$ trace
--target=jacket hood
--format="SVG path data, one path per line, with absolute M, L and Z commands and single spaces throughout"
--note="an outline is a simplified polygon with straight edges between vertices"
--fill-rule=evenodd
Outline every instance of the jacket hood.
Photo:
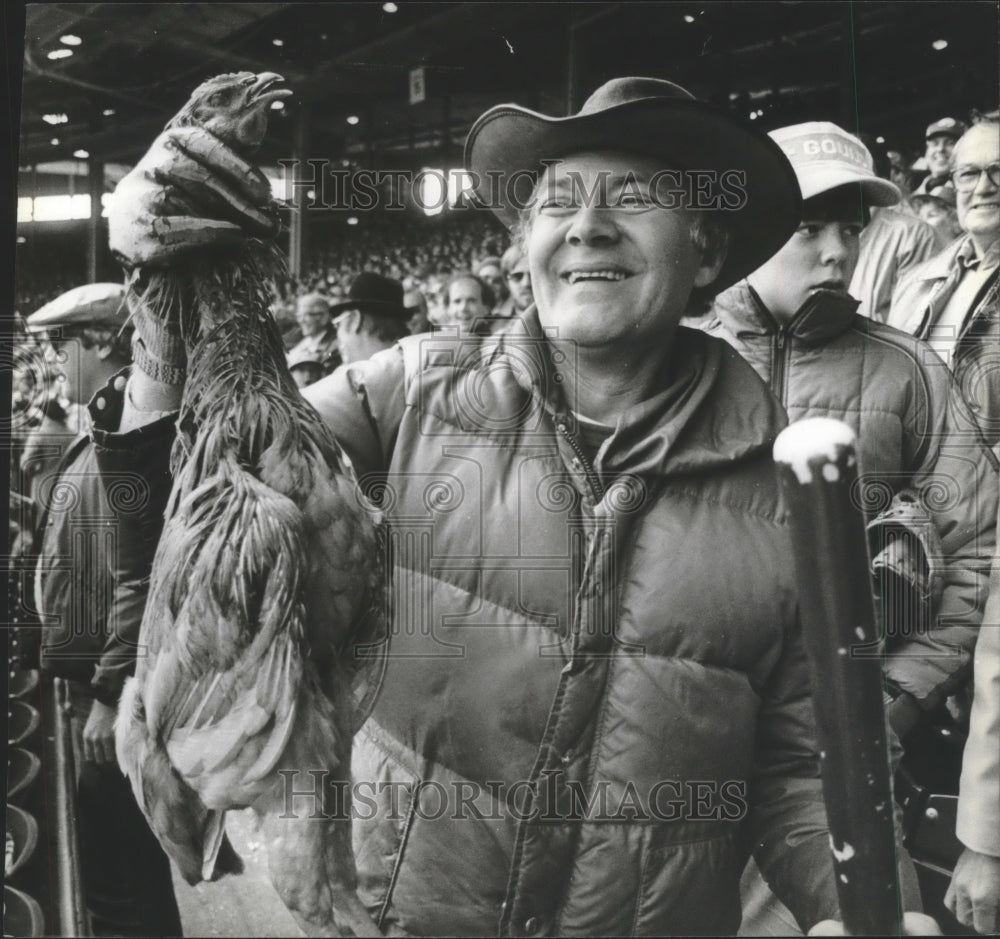
M 737 337 L 770 336 L 780 331 L 783 327 L 766 306 L 747 281 L 743 280 L 715 297 L 712 316 Z M 820 345 L 845 332 L 855 320 L 860 302 L 850 297 L 850 302 L 840 302 L 822 306 L 804 305 L 787 326 L 787 333 L 806 345 Z
M 678 327 L 672 357 L 665 371 L 662 391 L 623 413 L 603 450 L 602 470 L 609 476 L 631 474 L 642 477 L 672 477 L 710 471 L 770 449 L 775 436 L 788 423 L 782 407 L 756 373 L 724 342 L 695 329 Z M 512 365 L 520 383 L 535 396 L 552 416 L 571 411 L 562 379 L 557 380 L 548 345 L 533 306 L 522 315 L 518 324 L 498 337 L 486 358 L 502 358 Z

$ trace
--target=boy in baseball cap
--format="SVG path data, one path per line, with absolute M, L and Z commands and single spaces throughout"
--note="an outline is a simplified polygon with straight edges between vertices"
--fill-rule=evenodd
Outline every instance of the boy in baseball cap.
M 795 233 L 767 262 L 717 297 L 706 331 L 724 338 L 751 364 L 785 406 L 791 421 L 814 416 L 832 417 L 850 424 L 857 437 L 862 491 L 880 491 L 884 512 L 869 522 L 876 587 L 882 596 L 883 627 L 889 639 L 885 667 L 887 714 L 896 737 L 903 739 L 962 682 L 971 657 L 988 587 L 986 577 L 996 524 L 976 503 L 980 497 L 997 504 L 996 462 L 975 438 L 957 440 L 959 429 L 975 427 L 960 400 L 950 406 L 947 369 L 928 346 L 897 330 L 859 315 L 848 289 L 859 256 L 859 239 L 872 206 L 893 206 L 901 197 L 896 185 L 875 175 L 871 154 L 860 140 L 830 122 L 809 122 L 771 132 L 793 167 L 804 199 L 802 219 Z M 787 932 L 792 922 L 752 869 L 744 879 L 744 935 L 766 934 L 776 924 Z M 906 558 L 892 556 L 888 531 L 903 504 L 917 512 L 904 526 L 910 534 Z M 959 496 L 947 504 L 923 505 L 920 495 L 934 481 L 950 480 Z M 889 585 L 902 583 L 912 595 L 897 623 L 888 613 Z M 917 545 L 930 526 L 941 537 L 941 557 L 928 557 Z M 943 565 L 943 589 L 929 594 L 923 589 L 938 565 Z

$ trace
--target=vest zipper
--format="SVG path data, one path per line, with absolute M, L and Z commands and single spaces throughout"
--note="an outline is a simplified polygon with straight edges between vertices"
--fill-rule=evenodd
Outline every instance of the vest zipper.
M 788 355 L 785 349 L 786 343 L 786 331 L 781 327 L 774 335 L 773 347 L 772 392 L 784 408 L 788 406 L 785 399 L 786 379 L 786 372 L 788 364 Z
M 571 434 L 564 419 L 560 418 L 556 423 L 557 431 L 566 439 L 580 463 L 595 503 L 599 503 L 603 497 L 604 490 L 597 475 L 579 444 Z

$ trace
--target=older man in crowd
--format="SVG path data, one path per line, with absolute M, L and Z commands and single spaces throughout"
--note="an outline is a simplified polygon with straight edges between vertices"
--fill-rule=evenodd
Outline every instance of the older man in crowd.
M 388 935 L 524 935 L 731 934 L 740 923 L 739 877 L 752 847 L 760 868 L 806 930 L 839 915 L 789 544 L 770 451 L 785 415 L 751 368 L 719 341 L 678 324 L 691 303 L 757 269 L 795 231 L 801 202 L 789 164 L 773 141 L 667 81 L 633 78 L 607 82 L 570 118 L 553 118 L 508 104 L 487 111 L 470 130 L 465 161 L 486 185 L 490 169 L 511 184 L 496 213 L 524 237 L 537 307 L 488 343 L 467 335 L 413 336 L 308 388 L 306 395 L 342 443 L 361 477 L 381 474 L 392 497 L 386 512 L 395 542 L 391 636 L 387 670 L 371 715 L 355 739 L 352 777 L 384 783 L 395 796 L 354 822 L 360 897 Z M 155 425 L 179 400 L 183 388 L 135 375 L 125 416 Z M 100 436 L 105 467 L 133 464 L 140 449 L 153 450 L 156 433 L 118 432 L 112 420 Z M 718 188 L 709 211 L 681 166 L 715 175 L 742 168 L 742 194 Z M 144 220 L 123 204 L 111 222 L 113 244 L 148 244 Z M 907 908 L 913 908 L 912 869 L 901 854 Z M 448 800 L 444 811 L 430 812 L 435 792 Z
M 1000 125 L 988 120 L 974 125 L 962 136 L 954 150 L 951 178 L 956 190 L 958 222 L 965 235 L 929 261 L 912 270 L 898 285 L 892 301 L 889 323 L 928 341 L 951 368 L 990 446 L 1000 444 L 1000 299 L 998 283 L 998 262 L 1000 258 Z
M 329 300 L 321 293 L 310 293 L 298 298 L 296 302 L 296 319 L 303 338 L 287 352 L 289 360 L 301 360 L 302 355 L 307 355 L 322 364 L 324 375 L 329 373 L 341 363 L 337 345 L 337 334 L 333 322 Z

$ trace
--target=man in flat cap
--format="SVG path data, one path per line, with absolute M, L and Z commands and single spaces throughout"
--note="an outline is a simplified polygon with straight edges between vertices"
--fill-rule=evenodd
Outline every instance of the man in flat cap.
M 150 830 L 115 756 L 114 727 L 118 700 L 126 677 L 134 671 L 143 598 L 129 604 L 111 604 L 110 568 L 115 559 L 107 553 L 126 549 L 116 540 L 114 498 L 128 505 L 137 497 L 135 474 L 107 477 L 103 486 L 91 440 L 85 429 L 70 446 L 54 474 L 40 486 L 42 513 L 38 531 L 39 557 L 35 580 L 35 596 L 42 623 L 41 668 L 46 672 L 66 679 L 70 687 L 77 766 L 77 826 L 87 907 L 95 936 L 142 936 L 181 935 L 181 926 L 168 859 Z M 62 392 L 70 401 L 102 412 L 111 406 L 111 391 L 120 396 L 126 385 L 132 336 L 120 284 L 93 284 L 70 291 L 27 318 L 28 329 L 45 332 L 61 374 Z
M 790 550 L 770 449 L 786 417 L 753 370 L 720 341 L 679 325 L 682 316 L 761 265 L 796 230 L 801 202 L 793 171 L 776 143 L 666 80 L 624 77 L 599 87 L 576 115 L 557 119 L 510 104 L 492 108 L 474 122 L 465 149 L 480 197 L 525 243 L 536 304 L 499 336 L 411 336 L 367 360 L 350 364 L 304 391 L 350 455 L 361 482 L 383 480 L 394 567 L 387 668 L 370 716 L 355 738 L 351 776 L 372 789 L 353 829 L 361 898 L 385 934 L 478 936 L 728 934 L 740 923 L 739 878 L 750 853 L 805 930 L 839 916 Z M 130 392 L 137 414 L 177 406 L 181 390 L 135 374 Z M 130 459 L 137 438 L 110 421 L 101 437 L 110 465 Z M 113 243 L 144 232 L 145 220 L 121 203 L 110 223 Z

